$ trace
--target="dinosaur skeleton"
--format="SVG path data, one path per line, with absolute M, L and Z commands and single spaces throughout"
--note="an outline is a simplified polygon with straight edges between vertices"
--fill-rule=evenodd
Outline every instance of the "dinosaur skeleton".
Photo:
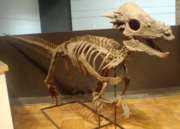
M 107 103 L 115 104 L 121 100 L 122 104 L 122 108 L 124 109 L 124 113 L 125 117 L 129 117 L 130 112 L 128 107 L 123 97 L 125 93 L 129 86 L 130 80 L 127 76 L 127 68 L 125 64 L 126 60 L 132 58 L 136 51 L 148 53 L 150 55 L 154 55 L 160 58 L 164 58 L 168 56 L 168 52 L 164 52 L 151 40 L 159 39 L 172 40 L 175 38 L 170 27 L 160 23 L 156 21 L 143 11 L 140 7 L 133 3 L 129 2 L 124 4 L 116 11 L 114 11 L 114 14 L 107 14 L 102 16 L 113 19 L 109 22 L 113 23 L 113 28 L 117 28 L 118 30 L 123 32 L 124 37 L 123 44 L 126 46 L 122 46 L 117 42 L 111 39 L 105 37 L 93 36 L 89 35 L 85 36 L 81 36 L 73 38 L 57 46 L 54 44 L 44 40 L 40 38 L 28 36 L 15 36 L 7 35 L 20 40 L 24 42 L 24 44 L 29 44 L 29 47 L 52 56 L 50 66 L 47 77 L 45 80 L 45 83 L 53 99 L 56 99 L 57 103 L 59 93 L 53 85 L 54 79 L 54 73 L 57 60 L 60 54 L 64 59 L 65 63 L 65 67 L 69 78 L 71 78 L 67 62 L 67 57 L 69 57 L 75 69 L 80 71 L 85 77 L 92 79 L 92 76 L 96 78 L 99 81 L 93 92 L 93 101 L 96 107 L 98 112 L 100 112 L 102 108 L 102 102 Z M 108 101 L 101 98 L 104 93 L 107 84 L 115 85 L 123 81 L 125 84 L 125 88 L 120 95 L 117 95 L 112 101 Z M 119 77 L 108 77 L 112 71 L 116 70 L 117 68 L 121 69 L 122 67 L 124 70 L 124 74 Z M 96 61 L 98 57 L 102 57 L 102 62 L 98 69 L 103 71 L 101 75 L 96 71 Z M 146 45 L 135 38 L 139 37 L 143 39 L 148 43 Z M 91 64 L 91 57 L 94 57 L 92 66 Z

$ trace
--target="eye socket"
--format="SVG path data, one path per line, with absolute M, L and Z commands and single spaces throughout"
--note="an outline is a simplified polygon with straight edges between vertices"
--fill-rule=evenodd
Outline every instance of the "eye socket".
M 132 30 L 138 30 L 140 28 L 140 24 L 138 20 L 134 19 L 133 19 L 129 21 L 129 25 Z

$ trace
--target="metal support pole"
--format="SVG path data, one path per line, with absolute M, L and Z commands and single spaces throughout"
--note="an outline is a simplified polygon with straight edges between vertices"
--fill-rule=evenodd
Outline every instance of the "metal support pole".
M 115 116 L 114 121 L 116 123 L 116 103 L 114 108 L 115 108 L 114 118 Z M 114 97 L 116 97 L 116 85 L 114 85 Z M 114 77 L 116 77 L 116 71 L 114 71 Z M 115 129 L 116 129 L 116 124 L 115 125 Z

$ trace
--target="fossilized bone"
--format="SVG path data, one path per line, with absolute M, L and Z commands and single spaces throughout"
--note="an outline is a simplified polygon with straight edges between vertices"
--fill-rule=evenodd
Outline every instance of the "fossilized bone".
M 80 71 L 85 77 L 92 79 L 92 76 L 96 78 L 99 81 L 93 92 L 93 101 L 99 112 L 102 108 L 102 102 L 114 104 L 121 100 L 122 104 L 122 108 L 124 109 L 124 113 L 125 117 L 129 117 L 130 112 L 128 107 L 123 97 L 125 93 L 129 86 L 130 80 L 127 76 L 127 69 L 125 64 L 126 60 L 131 59 L 136 51 L 148 53 L 150 55 L 154 55 L 160 58 L 165 58 L 168 54 L 168 52 L 164 52 L 158 47 L 155 44 L 152 40 L 159 39 L 172 40 L 176 37 L 173 36 L 171 28 L 154 20 L 139 7 L 135 4 L 130 2 L 124 4 L 116 11 L 114 11 L 114 14 L 107 14 L 102 16 L 108 17 L 112 19 L 110 22 L 113 23 L 113 28 L 117 28 L 118 30 L 123 32 L 124 38 L 123 42 L 125 46 L 122 46 L 117 42 L 111 39 L 105 37 L 93 36 L 82 36 L 73 38 L 57 46 L 43 39 L 34 37 L 26 36 L 9 36 L 19 40 L 23 41 L 27 44 L 32 48 L 44 53 L 51 55 L 51 61 L 50 66 L 47 77 L 45 80 L 45 83 L 53 99 L 58 99 L 57 97 L 59 94 L 56 89 L 53 85 L 54 79 L 54 73 L 57 60 L 60 54 L 63 56 L 65 63 L 66 70 L 69 77 L 71 78 L 68 67 L 67 61 L 67 57 L 69 57 L 75 69 Z M 119 83 L 123 81 L 125 82 L 125 88 L 120 95 L 116 97 L 111 101 L 104 100 L 101 97 L 104 93 L 107 84 L 114 85 Z M 117 68 L 123 68 L 125 72 L 119 77 L 108 77 L 112 71 L 113 71 Z M 102 62 L 98 70 L 102 69 L 102 73 L 101 75 L 96 71 L 97 69 L 95 64 L 96 60 L 99 56 L 102 58 Z M 139 37 L 143 39 L 147 42 L 147 45 L 137 40 L 136 37 Z M 92 67 L 90 61 L 92 57 L 94 57 Z

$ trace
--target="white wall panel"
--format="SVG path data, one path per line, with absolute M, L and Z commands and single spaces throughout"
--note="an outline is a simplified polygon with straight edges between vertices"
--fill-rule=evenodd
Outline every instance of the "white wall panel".
M 22 10 L 26 10 L 27 12 L 27 7 L 28 5 L 26 4 L 29 4 L 27 0 L 20 0 L 21 2 L 19 4 L 19 9 Z
M 39 10 L 38 0 L 0 0 L 0 20 L 1 18 L 0 27 L 1 27 L 0 36 L 4 36 L 3 35 L 2 33 L 15 34 L 24 34 L 37 33 L 41 33 L 40 21 Z
M 91 10 L 92 9 L 92 5 L 91 0 L 81 0 L 79 1 L 71 1 L 71 8 L 72 12 L 77 11 L 81 11 L 84 10 L 82 11 L 87 10 Z
M 92 18 L 92 29 L 105 29 L 113 27 L 111 26 L 113 25 L 109 23 L 110 19 L 106 18 L 104 18 L 104 19 L 100 17 L 95 17 L 97 18 Z
M 164 21 L 165 25 L 175 25 L 175 20 L 174 16 L 175 18 L 175 14 L 151 14 L 150 16 L 153 18 L 158 21 L 159 21 L 160 19 L 162 24 Z
M 72 24 L 73 22 L 72 27 L 73 25 L 73 30 L 91 30 L 92 28 L 92 19 L 90 18 L 79 18 L 77 19 L 72 19 Z
M 166 7 L 173 6 L 174 8 L 175 4 L 175 0 L 135 0 L 135 3 L 139 5 L 137 6 L 144 7 Z
M 175 15 L 175 6 L 173 7 L 160 7 L 146 8 L 144 7 L 142 8 L 146 13 L 151 14 L 165 14 L 174 13 Z
M 40 23 L 37 21 L 25 21 L 24 19 L 23 24 L 22 33 L 24 34 L 35 33 L 39 33 L 40 29 Z
M 106 18 L 101 17 L 102 14 L 112 14 L 113 12 L 113 10 L 117 10 L 121 5 L 127 2 L 133 2 L 139 5 L 142 9 L 156 20 L 161 20 L 159 21 L 165 22 L 166 25 L 175 25 L 175 0 L 71 0 L 71 6 L 72 24 L 73 30 L 86 30 L 88 27 L 88 31 L 90 29 L 98 29 L 111 28 L 113 24 L 109 23 L 110 20 Z M 89 19 L 88 21 L 85 19 Z
M 39 5 L 32 1 L 31 0 L 27 0 L 25 4 L 27 5 L 25 5 L 27 12 L 29 12 L 35 13 L 39 12 Z
M 115 8 L 113 9 L 108 10 L 110 9 L 104 10 L 94 10 L 90 11 L 92 12 L 92 17 L 100 17 L 104 14 L 112 14 L 114 9 L 115 10 L 117 9 Z
M 32 14 L 33 18 L 32 20 L 35 20 L 40 21 L 40 17 L 39 13 L 37 14 L 38 13 L 34 13 Z
M 2 19 L 2 32 L 5 33 L 11 34 L 15 34 L 19 33 L 17 32 L 22 33 L 22 29 L 23 25 L 22 27 L 23 23 L 22 25 L 22 20 L 14 19 Z
M 0 0 L 0 5 L 5 7 L 12 8 L 16 8 L 16 10 L 19 6 L 19 0 Z
M 116 8 L 116 10 L 123 4 L 129 2 L 134 2 L 134 0 L 92 0 L 92 10 L 96 10 L 107 9 L 112 9 Z
M 24 11 L 19 10 L 7 7 L 5 7 L 1 6 L 0 9 L 1 13 L 1 17 L 4 18 L 20 19 L 25 19 L 25 18 L 26 14 L 25 16 Z
M 71 16 L 72 14 L 72 18 L 87 18 L 92 16 L 92 11 L 83 11 L 81 12 L 72 12 Z

